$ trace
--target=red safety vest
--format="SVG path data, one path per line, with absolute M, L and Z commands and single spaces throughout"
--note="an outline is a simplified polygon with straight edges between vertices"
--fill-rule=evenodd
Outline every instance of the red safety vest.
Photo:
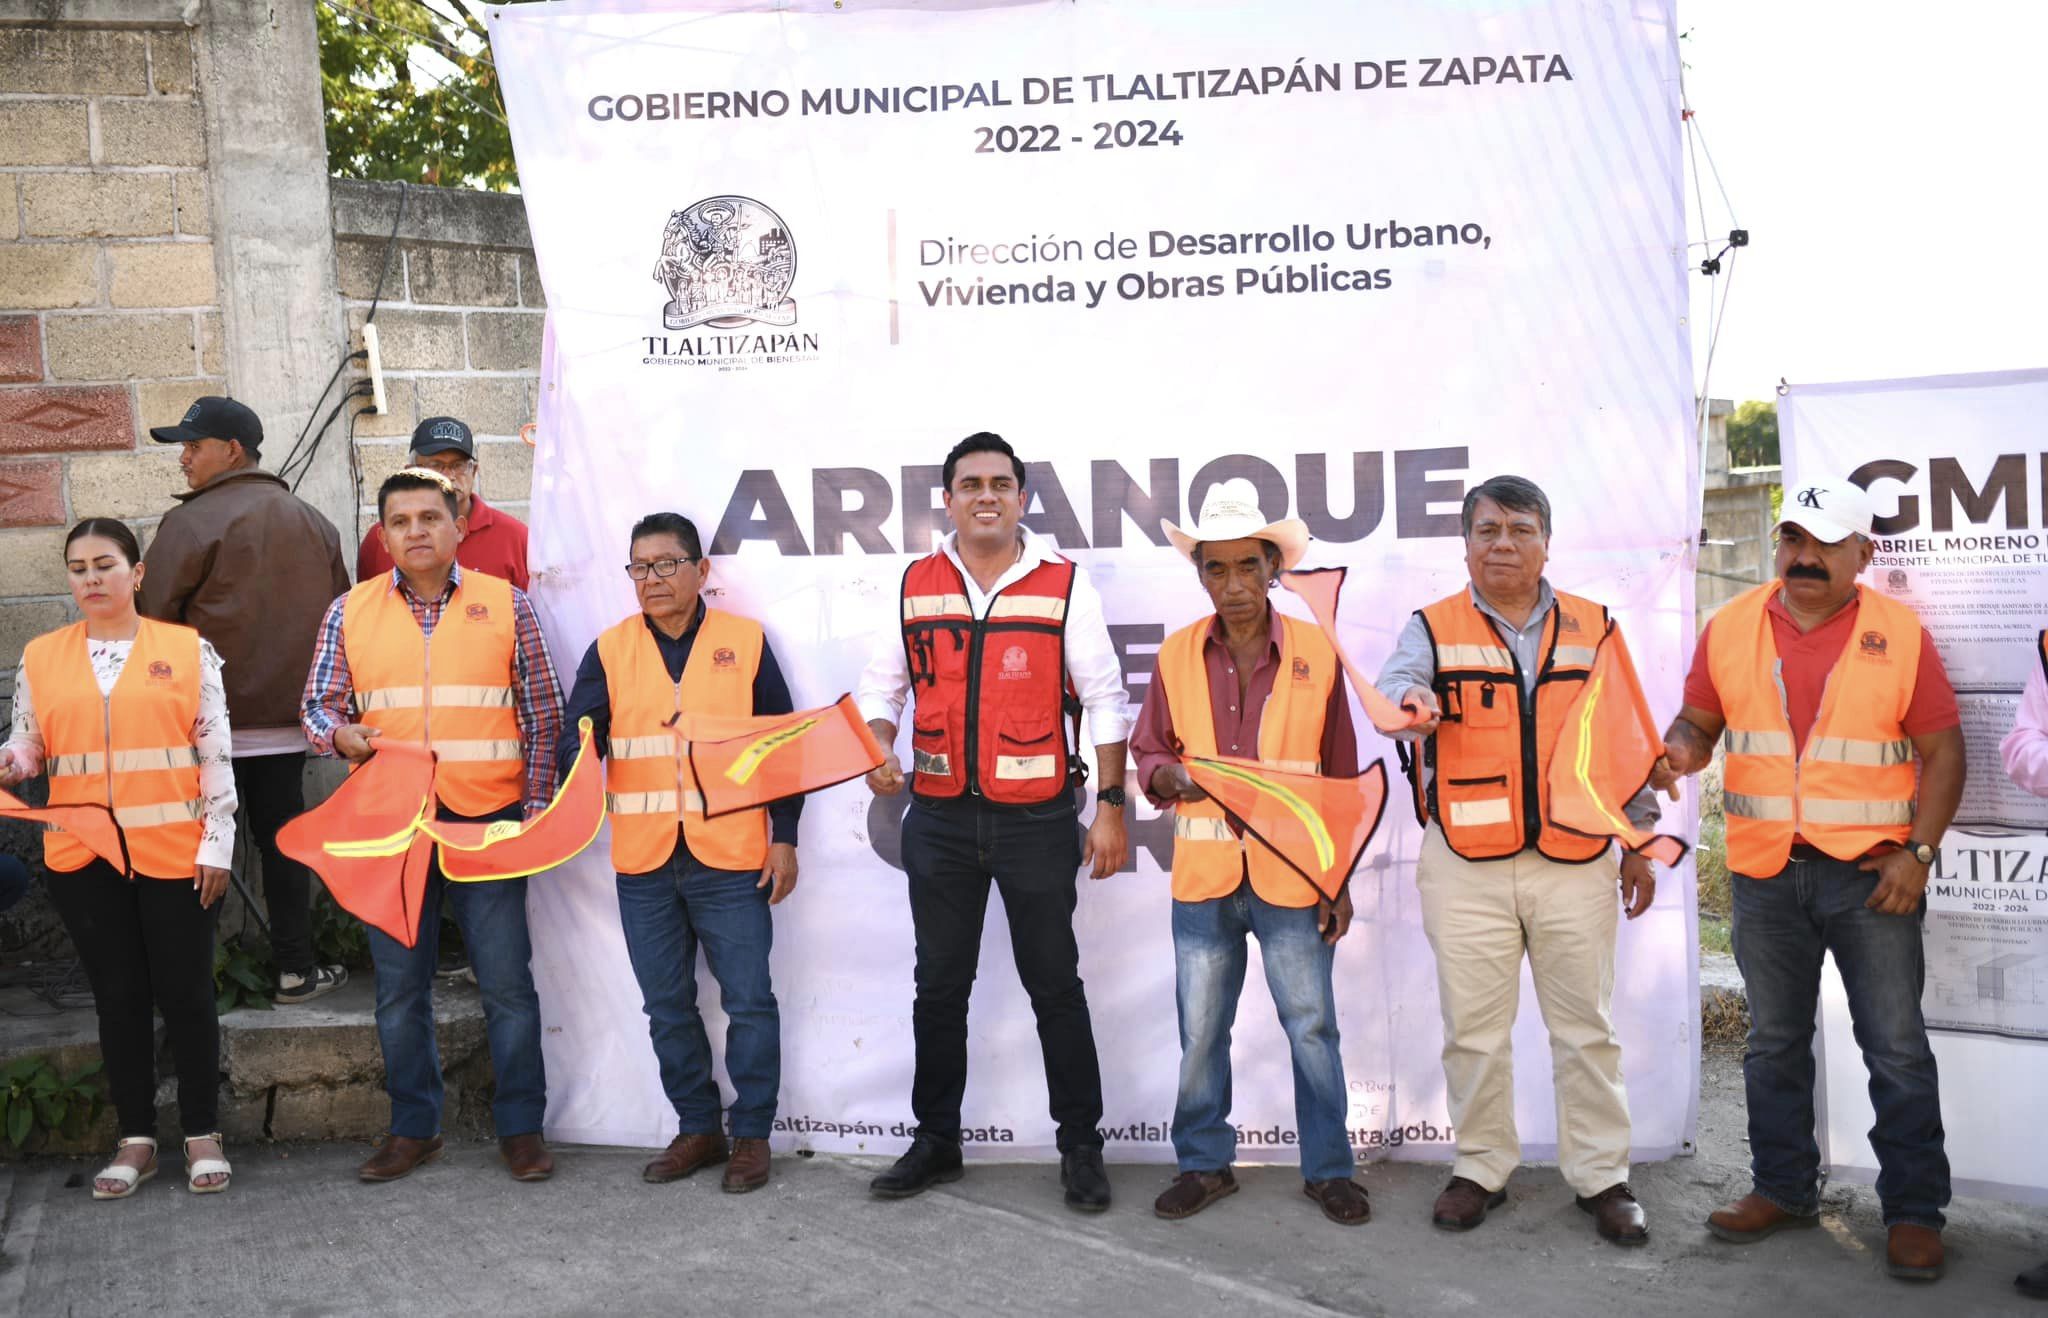
M 901 590 L 901 619 L 913 697 L 913 791 L 926 797 L 949 798 L 972 792 L 1002 804 L 1040 804 L 1066 791 L 1081 767 L 1060 727 L 1063 708 L 1072 717 L 1078 742 L 1080 705 L 1064 667 L 1064 629 L 1076 567 L 1063 556 L 1039 565 L 995 595 L 984 619 L 973 616 L 961 570 L 941 550 L 915 562 L 905 572 Z
M 1435 770 L 1435 817 L 1451 850 L 1465 859 L 1503 859 L 1530 847 L 1556 862 L 1585 863 L 1606 853 L 1610 841 L 1560 829 L 1549 820 L 1547 776 L 1567 712 L 1589 674 L 1608 618 L 1603 605 L 1558 591 L 1544 627 L 1541 665 L 1531 702 L 1523 700 L 1523 677 L 1515 654 L 1473 602 L 1467 589 L 1419 611 L 1435 648 L 1435 692 L 1445 716 L 1425 749 Z M 1420 770 L 1411 766 L 1419 819 L 1424 809 Z

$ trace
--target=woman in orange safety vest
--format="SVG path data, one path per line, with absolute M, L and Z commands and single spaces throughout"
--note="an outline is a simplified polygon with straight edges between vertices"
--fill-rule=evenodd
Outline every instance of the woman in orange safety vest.
M 231 1173 L 216 1126 L 220 1050 L 213 978 L 214 924 L 232 856 L 236 802 L 230 757 L 230 731 L 219 656 L 193 629 L 139 617 L 135 599 L 145 573 L 135 535 L 120 521 L 93 517 L 71 529 L 64 548 L 68 583 L 83 619 L 30 641 L 15 679 L 12 735 L 0 751 L 0 787 L 46 773 L 51 805 L 105 805 L 119 829 L 127 864 L 116 867 L 67 831 L 43 834 L 48 891 L 87 973 L 97 1008 L 102 1056 L 121 1131 L 116 1156 L 92 1183 L 95 1199 L 126 1198 L 157 1172 L 154 1015 L 161 1011 L 177 1068 L 188 1189 L 198 1194 L 226 1191 Z

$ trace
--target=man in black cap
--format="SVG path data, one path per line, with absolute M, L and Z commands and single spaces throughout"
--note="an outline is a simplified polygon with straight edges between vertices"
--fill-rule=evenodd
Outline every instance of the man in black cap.
M 281 1004 L 305 1003 L 346 983 L 344 967 L 315 964 L 311 933 L 309 873 L 275 847 L 278 828 L 305 809 L 302 780 L 307 746 L 298 707 L 321 619 L 330 601 L 350 588 L 337 529 L 317 511 L 293 495 L 283 479 L 258 467 L 263 429 L 253 410 L 229 398 L 208 396 L 195 401 L 177 425 L 151 428 L 155 441 L 182 445 L 180 463 L 190 488 L 163 517 L 146 555 L 147 571 L 139 603 L 145 616 L 195 627 L 220 653 L 233 737 L 233 766 L 245 833 L 260 855 L 272 952 L 280 976 L 274 999 Z
M 489 507 L 475 491 L 478 462 L 474 437 L 466 423 L 451 417 L 428 417 L 414 430 L 407 466 L 434 471 L 448 478 L 457 488 L 460 515 L 467 524 L 457 551 L 457 563 L 465 569 L 479 571 L 508 580 L 522 591 L 528 589 L 527 552 L 528 527 L 514 517 Z M 377 527 L 372 525 L 360 546 L 357 561 L 358 581 L 394 570 Z

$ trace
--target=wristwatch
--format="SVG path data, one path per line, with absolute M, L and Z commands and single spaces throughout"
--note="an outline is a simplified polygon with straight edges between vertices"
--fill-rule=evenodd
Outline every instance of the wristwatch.
M 1099 804 L 1120 809 L 1125 807 L 1127 799 L 1125 790 L 1121 785 L 1099 789 L 1096 795 L 1096 799 Z
M 1931 866 L 1936 858 L 1936 849 L 1933 845 L 1923 842 L 1917 842 L 1909 839 L 1904 848 L 1912 853 L 1916 860 L 1924 866 Z

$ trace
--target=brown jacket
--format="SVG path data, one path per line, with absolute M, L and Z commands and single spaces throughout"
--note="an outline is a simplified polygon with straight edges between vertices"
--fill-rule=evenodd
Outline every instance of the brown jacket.
M 140 607 L 145 616 L 195 627 L 220 653 L 231 726 L 236 730 L 296 728 L 320 622 L 329 604 L 350 587 L 337 530 L 323 515 L 292 494 L 282 478 L 252 466 L 221 474 L 200 488 L 178 495 L 179 505 L 166 512 L 148 549 Z

